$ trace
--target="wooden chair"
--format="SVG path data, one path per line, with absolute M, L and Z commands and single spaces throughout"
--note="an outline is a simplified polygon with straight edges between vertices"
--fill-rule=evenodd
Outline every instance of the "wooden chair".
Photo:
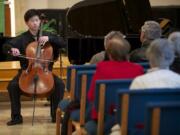
M 70 129 L 72 128 L 71 121 L 72 123 L 76 128 L 80 130 L 80 128 L 84 126 L 86 117 L 87 111 L 86 109 L 88 104 L 86 99 L 87 95 L 91 82 L 93 76 L 95 72 L 96 71 L 89 70 L 85 70 L 83 71 L 78 71 L 77 74 L 77 84 L 78 88 L 76 89 L 75 94 L 76 100 L 79 100 L 80 102 L 80 109 L 77 109 L 72 112 L 70 117 L 70 121 L 68 126 L 68 130 L 72 130 Z M 81 134 L 80 132 L 79 134 Z
M 105 115 L 112 115 L 108 113 L 110 112 L 110 108 L 112 109 L 113 105 L 116 108 L 115 104 L 117 99 L 117 90 L 121 88 L 124 89 L 130 88 L 129 87 L 132 81 L 132 79 L 127 79 L 125 80 L 121 79 L 119 80 L 97 80 L 96 83 L 95 103 L 95 107 L 98 113 L 98 120 L 97 131 L 97 135 L 103 135 L 105 131 L 106 133 L 104 126 L 105 128 L 105 123 L 106 123 L 105 119 Z
M 66 86 L 67 90 L 71 91 L 70 90 L 71 84 L 71 75 L 72 77 L 71 72 L 72 74 L 71 70 L 74 69 L 77 71 L 90 70 L 96 70 L 96 65 L 71 65 L 73 66 L 68 66 L 67 69 L 67 79 Z
M 179 118 L 180 112 L 180 101 L 176 102 L 151 102 L 146 105 L 145 125 L 145 135 L 180 135 L 180 116 Z
M 75 99 L 75 90 L 77 87 L 76 81 L 77 79 L 77 73 L 78 71 L 89 70 L 94 70 L 96 69 L 96 65 L 75 65 L 67 67 L 67 82 L 66 86 L 68 93 L 69 91 L 69 96 L 67 97 L 69 101 L 71 101 Z M 64 110 L 64 107 L 60 106 L 62 105 L 59 105 L 56 111 L 56 135 L 60 135 L 61 132 L 60 129 L 61 118 L 63 113 L 61 112 L 65 111 L 61 109 L 63 108 Z
M 118 99 L 119 97 L 118 103 L 119 101 L 118 113 L 117 113 L 119 117 L 118 118 L 121 128 L 121 134 L 124 135 L 135 135 L 133 134 L 143 135 L 144 133 L 144 125 L 145 111 L 145 107 L 148 102 L 155 102 L 168 101 L 173 101 L 175 102 L 180 101 L 180 89 L 158 89 L 130 90 L 122 90 L 122 89 L 118 91 Z
M 66 81 L 70 81 L 70 83 L 68 84 L 70 88 L 68 91 L 69 91 L 69 96 L 67 97 L 69 100 L 73 100 L 74 98 L 75 84 L 76 69 L 70 69 L 72 70 L 67 70 L 67 75 L 69 71 L 70 73 L 71 71 L 71 77 L 69 76 L 70 79 Z M 58 105 L 56 112 L 56 135 L 60 135 L 61 131 L 60 124 L 62 119 L 60 118 L 64 117 L 61 115 L 63 115 L 62 111 L 62 107 L 59 107 Z

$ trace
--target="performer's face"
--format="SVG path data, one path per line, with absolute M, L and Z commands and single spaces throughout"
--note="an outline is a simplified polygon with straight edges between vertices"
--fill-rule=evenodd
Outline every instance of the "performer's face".
M 34 16 L 30 18 L 26 23 L 26 24 L 29 28 L 30 30 L 34 31 L 38 31 L 40 24 L 40 20 L 38 16 Z

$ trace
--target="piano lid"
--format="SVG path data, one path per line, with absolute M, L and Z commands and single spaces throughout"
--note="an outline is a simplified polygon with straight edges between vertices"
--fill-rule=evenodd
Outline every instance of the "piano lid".
M 67 13 L 67 20 L 73 31 L 77 31 L 79 33 L 83 35 L 90 36 L 102 36 L 106 35 L 109 31 L 115 30 L 119 30 L 125 34 L 138 33 L 145 20 L 147 20 L 151 18 L 151 9 L 150 5 L 149 0 L 84 0 L 72 6 Z

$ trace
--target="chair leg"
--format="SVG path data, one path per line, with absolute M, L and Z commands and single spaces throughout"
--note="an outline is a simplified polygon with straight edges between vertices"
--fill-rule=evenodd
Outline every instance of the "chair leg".
M 83 135 L 81 131 L 81 127 L 79 122 L 72 121 L 72 125 L 75 127 L 76 135 Z
M 83 127 L 79 127 L 77 130 L 77 135 L 86 135 L 84 131 Z
M 57 108 L 56 113 L 56 135 L 60 135 L 61 131 L 60 125 L 61 123 L 61 115 L 62 113 L 60 108 Z
M 56 110 L 54 104 L 54 100 L 51 95 L 50 100 L 50 109 L 51 107 L 50 111 L 51 109 L 51 114 L 52 122 L 55 122 L 56 118 L 55 116 L 56 114 Z
M 70 119 L 68 122 L 68 135 L 72 135 L 72 121 Z
M 81 130 L 80 135 L 88 135 L 88 134 L 84 127 L 81 127 Z

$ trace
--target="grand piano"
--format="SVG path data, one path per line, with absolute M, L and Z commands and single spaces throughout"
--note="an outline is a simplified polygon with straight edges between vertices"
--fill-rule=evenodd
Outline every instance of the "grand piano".
M 92 55 L 104 49 L 103 41 L 105 35 L 109 32 L 113 30 L 120 31 L 125 35 L 127 39 L 131 44 L 131 50 L 132 50 L 140 46 L 139 36 L 139 32 L 141 27 L 146 20 L 153 19 L 152 14 L 151 7 L 149 1 L 150 0 L 95 0 L 84 0 L 74 5 L 68 10 L 67 15 L 68 27 L 74 32 L 74 36 L 68 37 L 68 55 L 70 63 L 75 64 L 83 64 L 89 61 Z

